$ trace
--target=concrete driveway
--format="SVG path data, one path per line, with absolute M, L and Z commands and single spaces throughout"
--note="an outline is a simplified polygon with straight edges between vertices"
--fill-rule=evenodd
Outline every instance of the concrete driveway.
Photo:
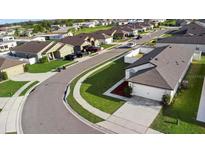
M 144 134 L 147 133 L 151 133 L 151 129 L 149 129 L 149 127 L 156 117 L 160 111 L 161 107 L 160 103 L 155 101 L 139 97 L 133 97 L 128 101 L 112 115 L 105 121 L 98 123 L 98 125 L 117 133 L 126 133 L 124 134 L 131 133 L 140 133 Z M 152 133 L 157 133 L 157 131 L 152 131 Z

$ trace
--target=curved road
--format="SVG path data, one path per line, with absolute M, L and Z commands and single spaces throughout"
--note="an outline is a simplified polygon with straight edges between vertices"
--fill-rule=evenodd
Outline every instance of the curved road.
M 24 106 L 22 116 L 22 128 L 24 133 L 30 133 L 28 134 L 37 133 L 39 134 L 42 133 L 46 134 L 49 133 L 55 134 L 60 133 L 90 133 L 88 134 L 101 133 L 99 131 L 89 126 L 82 122 L 69 112 L 64 105 L 62 100 L 66 87 L 69 82 L 83 71 L 101 63 L 109 59 L 117 56 L 122 54 L 126 52 L 126 49 L 113 49 L 108 52 L 95 56 L 85 61 L 76 64 L 57 74 L 40 84 L 28 97 Z M 147 41 L 157 36 L 161 35 L 165 31 L 154 32 L 151 36 L 146 36 L 140 40 L 140 43 Z

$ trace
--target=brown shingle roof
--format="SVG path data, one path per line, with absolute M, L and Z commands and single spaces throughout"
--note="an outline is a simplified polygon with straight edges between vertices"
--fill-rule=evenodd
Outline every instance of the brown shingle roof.
M 69 36 L 64 38 L 59 41 L 66 44 L 69 44 L 74 46 L 78 46 L 82 45 L 85 41 L 86 37 L 88 37 L 88 35 L 86 34 L 78 34 L 80 35 L 73 36 Z
M 17 60 L 9 59 L 1 58 L 0 56 L 0 70 L 1 70 L 12 67 L 18 65 L 25 63 Z
M 11 50 L 18 52 L 18 51 L 20 52 L 24 52 L 35 53 L 35 54 L 39 52 L 51 43 L 52 42 L 46 42 L 34 41 L 30 41 L 32 42 L 28 42 L 16 47 L 13 49 Z

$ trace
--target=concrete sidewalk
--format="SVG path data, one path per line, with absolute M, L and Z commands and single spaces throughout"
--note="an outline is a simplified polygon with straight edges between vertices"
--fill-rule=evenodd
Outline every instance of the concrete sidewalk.
M 17 132 L 18 127 L 19 127 L 17 122 L 18 120 L 18 114 L 20 107 L 21 104 L 25 101 L 26 97 L 27 96 L 19 96 L 23 90 L 27 88 L 29 85 L 33 83 L 33 81 L 30 82 L 26 84 L 22 87 L 11 97 L 4 98 L 0 98 L 1 104 L 0 102 L 2 111 L 0 113 L 0 134 L 12 133 L 16 134 Z

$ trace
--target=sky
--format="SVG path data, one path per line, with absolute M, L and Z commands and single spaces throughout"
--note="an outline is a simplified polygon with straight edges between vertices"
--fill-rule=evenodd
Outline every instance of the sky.
M 16 23 L 28 21 L 30 20 L 33 21 L 40 20 L 38 19 L 0 19 L 0 25 L 6 24 L 9 23 Z

